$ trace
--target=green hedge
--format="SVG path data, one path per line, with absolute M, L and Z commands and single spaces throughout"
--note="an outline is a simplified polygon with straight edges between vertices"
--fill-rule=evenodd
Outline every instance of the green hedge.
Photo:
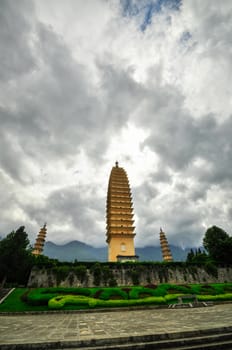
M 109 300 L 111 298 L 115 297 L 119 297 L 126 300 L 127 298 L 128 300 L 128 294 L 120 288 L 104 288 L 102 292 L 99 296 L 99 299 L 105 300 Z
M 31 298 L 35 304 L 29 304 L 22 301 L 22 295 L 27 296 L 28 289 L 21 289 L 19 288 L 14 290 L 4 302 L 0 306 L 0 311 L 7 312 L 39 311 L 51 309 L 52 310 L 60 309 L 69 310 L 81 309 L 98 308 L 128 307 L 133 306 L 160 305 L 176 303 L 178 302 L 178 297 L 184 294 L 183 293 L 175 294 L 168 294 L 163 297 L 155 297 L 153 296 L 142 299 L 110 300 L 102 300 L 82 295 L 72 295 L 62 294 L 54 296 L 54 293 L 48 293 L 51 289 L 40 289 L 42 298 L 39 303 L 38 298 L 39 293 L 34 290 L 29 292 L 35 299 Z M 225 293 L 227 294 L 209 295 L 204 295 L 196 294 L 198 301 L 211 301 L 215 302 L 220 301 L 232 301 L 232 293 Z M 53 297 L 45 302 L 45 297 L 48 298 L 51 296 Z M 63 291 L 67 292 L 67 288 L 62 288 Z M 61 289 L 55 289 L 57 294 Z M 94 289 L 94 293 L 96 293 L 98 289 Z M 73 291 L 72 289 L 68 289 L 69 291 Z
M 32 289 L 26 296 L 26 302 L 31 305 L 47 305 L 49 300 L 61 294 L 72 294 L 90 296 L 91 294 L 96 292 L 96 290 L 92 290 L 88 288 L 62 288 L 58 287 L 56 288 L 40 288 Z
M 161 284 L 155 288 L 151 288 L 139 286 L 135 287 L 116 287 L 112 288 L 108 287 L 102 288 L 97 287 L 93 288 L 38 288 L 30 290 L 25 290 L 23 295 L 21 297 L 22 302 L 33 307 L 47 307 L 50 300 L 54 300 L 54 303 L 60 303 L 64 302 L 64 307 L 72 307 L 69 305 L 77 305 L 82 308 L 97 307 L 108 307 L 130 305 L 144 305 L 147 303 L 157 302 L 166 303 L 172 303 L 177 302 L 178 296 L 186 294 L 196 294 L 199 301 L 216 300 L 232 300 L 232 283 L 226 283 L 222 284 L 196 284 L 183 285 Z M 109 304 L 100 303 L 109 301 Z M 121 300 L 111 300 L 113 299 L 123 299 Z M 160 299 L 151 299 L 153 298 L 162 298 Z M 77 302 L 79 299 L 79 304 Z
M 161 305 L 167 303 L 163 297 L 152 297 L 143 299 L 131 300 L 103 300 L 86 297 L 82 296 L 67 295 L 63 296 L 60 296 L 50 299 L 47 306 L 51 309 L 61 309 L 67 305 L 74 305 L 77 307 L 82 308 L 83 306 L 96 307 L 104 308 L 107 307 L 126 307 L 130 306 L 149 305 Z
M 197 299 L 200 301 L 225 301 L 232 300 L 232 293 L 225 293 L 227 294 L 211 295 L 197 295 Z
M 164 296 L 166 293 L 166 291 L 163 291 L 161 288 L 160 291 L 157 287 L 157 289 L 153 289 L 145 287 L 135 287 L 131 289 L 129 293 L 129 298 L 132 299 L 138 299 L 143 298 L 149 296 Z
M 127 288 L 121 288 L 117 287 L 111 288 L 107 287 L 103 288 L 94 287 L 96 288 L 39 288 L 33 289 L 28 292 L 24 294 L 23 300 L 32 305 L 47 305 L 49 300 L 60 295 L 80 295 L 85 296 L 92 297 L 103 300 L 107 300 L 119 297 L 125 300 L 130 299 L 134 300 L 143 298 L 152 297 L 164 297 L 168 295 L 177 294 L 184 294 L 209 295 L 224 295 L 226 290 L 227 295 L 228 291 L 232 290 L 232 283 L 224 283 L 226 284 L 188 285 L 182 285 L 162 284 L 154 289 L 140 286 L 128 288 L 126 292 L 125 289 Z

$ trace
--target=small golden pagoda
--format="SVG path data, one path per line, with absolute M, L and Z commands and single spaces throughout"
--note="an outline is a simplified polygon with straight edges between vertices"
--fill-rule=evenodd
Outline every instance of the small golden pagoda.
M 41 228 L 36 240 L 32 254 L 36 255 L 37 256 L 42 254 L 45 241 L 47 231 L 46 224 L 46 222 L 42 228 Z
M 169 247 L 167 239 L 165 234 L 162 230 L 162 228 L 160 228 L 160 241 L 162 253 L 163 259 L 165 261 L 173 261 L 173 259 L 170 248 Z
M 112 262 L 121 261 L 136 261 L 139 257 L 135 255 L 134 240 L 135 235 L 134 231 L 135 227 L 134 227 L 132 198 L 128 179 L 126 171 L 121 167 L 118 166 L 118 162 L 117 161 L 112 169 L 110 175 L 108 187 L 106 211 L 107 231 L 106 235 L 107 237 L 106 241 L 108 244 L 108 261 Z

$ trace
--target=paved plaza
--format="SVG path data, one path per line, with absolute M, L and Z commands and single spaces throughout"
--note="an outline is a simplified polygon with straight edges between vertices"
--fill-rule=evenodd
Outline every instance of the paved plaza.
M 223 304 L 207 307 L 192 308 L 180 309 L 156 309 L 117 311 L 91 312 L 62 313 L 15 315 L 0 315 L 0 345 L 7 344 L 40 343 L 62 341 L 76 341 L 94 339 L 101 339 L 145 335 L 171 333 L 232 326 L 232 304 Z

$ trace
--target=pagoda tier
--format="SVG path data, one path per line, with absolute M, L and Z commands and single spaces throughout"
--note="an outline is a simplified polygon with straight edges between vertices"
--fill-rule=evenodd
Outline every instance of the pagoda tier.
M 160 231 L 160 241 L 162 253 L 163 259 L 165 261 L 173 261 L 173 259 L 170 248 L 169 247 L 167 239 L 165 234 L 162 230 L 161 228 Z
M 117 218 L 118 217 L 113 218 L 111 217 L 108 221 L 108 225 L 106 226 L 110 225 L 109 226 L 113 225 L 116 226 L 121 226 L 126 225 L 124 226 L 130 227 L 134 222 L 135 221 L 128 218 L 127 220 L 127 218 L 123 219 L 119 217 Z
M 115 207 L 113 208 L 109 208 L 111 209 L 109 214 L 109 209 L 108 211 L 109 215 L 113 216 L 117 215 L 117 216 L 122 214 L 123 212 L 125 215 L 125 217 L 131 217 L 131 214 L 133 218 L 133 208 L 125 210 L 125 207 L 123 211 L 122 208 L 118 207 Z
M 127 175 L 124 169 L 118 166 L 118 161 L 112 169 L 109 180 L 107 197 L 106 208 L 106 226 L 107 234 L 106 232 L 108 247 L 108 261 L 117 261 L 117 256 L 128 258 L 136 260 L 135 256 L 134 241 L 135 231 L 133 216 L 133 211 L 132 196 Z
M 131 197 L 131 193 L 125 186 L 119 185 L 115 186 L 113 186 L 112 188 L 113 190 L 113 192 L 116 196 L 117 194 L 121 194 L 124 195 L 122 194 L 128 195 L 128 193 Z
M 119 213 L 111 213 L 109 220 L 118 220 L 119 217 L 121 221 L 122 220 L 125 221 L 130 220 L 132 220 L 133 216 L 133 213 L 126 213 L 124 218 L 122 219 L 121 218 L 119 215 L 120 214 L 120 210 Z
M 42 254 L 45 241 L 47 231 L 46 226 L 46 224 L 44 224 L 43 228 L 41 228 L 36 240 L 32 253 L 33 254 L 37 256 Z
M 125 209 L 130 212 L 130 211 L 133 212 L 133 208 L 131 204 L 126 202 L 122 203 L 123 202 L 116 202 L 113 198 L 112 202 L 107 205 L 106 210 L 109 211 L 113 210 L 114 209 L 118 209 L 122 208 Z

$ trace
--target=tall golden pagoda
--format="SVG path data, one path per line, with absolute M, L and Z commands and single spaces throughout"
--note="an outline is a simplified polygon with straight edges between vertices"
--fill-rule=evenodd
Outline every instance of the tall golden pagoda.
M 165 234 L 162 230 L 162 228 L 160 228 L 160 241 L 162 253 L 163 259 L 165 261 L 173 261 L 173 259 L 170 248 L 169 247 L 167 239 Z
M 114 167 L 112 168 L 109 180 L 107 198 L 106 213 L 107 225 L 106 227 L 107 231 L 106 235 L 107 237 L 106 241 L 108 244 L 108 261 L 112 262 L 121 261 L 136 261 L 139 257 L 135 255 L 134 240 L 135 235 L 134 231 L 135 227 L 134 227 L 132 199 L 129 183 L 126 171 L 121 167 L 118 166 L 118 162 L 116 162 Z
M 47 233 L 46 222 L 42 228 L 41 228 L 36 240 L 32 254 L 36 255 L 37 256 L 42 254 L 45 241 L 46 233 Z

